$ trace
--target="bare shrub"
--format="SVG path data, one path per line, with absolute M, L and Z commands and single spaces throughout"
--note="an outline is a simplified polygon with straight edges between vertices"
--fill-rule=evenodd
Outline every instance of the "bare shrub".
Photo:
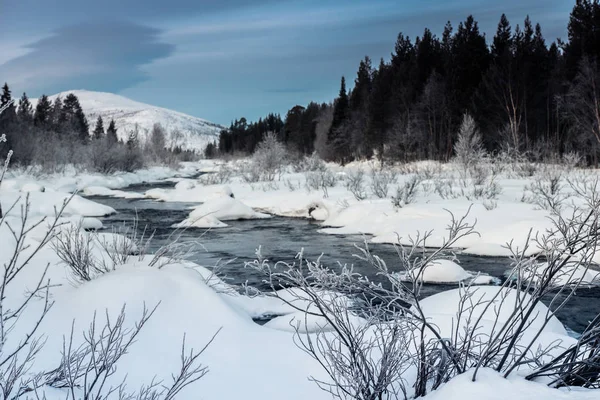
M 567 171 L 571 171 L 582 164 L 583 159 L 578 153 L 574 152 L 570 152 L 568 153 L 564 153 L 561 158 L 562 163 L 566 169 Z
M 390 185 L 397 182 L 397 173 L 390 169 L 384 169 L 378 170 L 374 168 L 371 171 L 371 189 L 373 194 L 379 198 L 386 198 L 388 195 Z
M 347 190 L 351 192 L 357 201 L 363 200 L 367 198 L 367 194 L 365 188 L 365 172 L 361 169 L 354 171 L 347 172 L 345 186 Z
M 306 156 L 302 157 L 299 161 L 293 164 L 293 169 L 295 172 L 318 171 L 322 171 L 327 168 L 324 162 L 315 151 L 310 156 Z
M 74 322 L 69 337 L 63 339 L 62 359 L 58 367 L 44 374 L 44 384 L 54 388 L 65 389 L 69 400 L 106 398 L 117 394 L 119 398 L 144 399 L 174 399 L 177 394 L 188 385 L 200 379 L 208 373 L 208 368 L 199 363 L 198 358 L 212 342 L 218 333 L 218 331 L 200 351 L 187 350 L 184 336 L 181 352 L 181 368 L 178 374 L 173 374 L 170 386 L 153 380 L 138 392 L 126 393 L 126 381 L 114 386 L 108 386 L 107 382 L 117 371 L 119 361 L 130 349 L 146 324 L 156 310 L 157 306 L 150 310 L 144 306 L 141 316 L 131 329 L 125 326 L 126 313 L 124 305 L 116 319 L 112 319 L 106 310 L 104 325 L 98 325 L 96 313 L 86 332 L 83 333 L 83 343 L 75 347 Z
M 421 181 L 419 175 L 414 175 L 406 181 L 403 186 L 398 186 L 395 196 L 392 196 L 392 201 L 393 207 L 397 209 L 401 208 L 406 205 L 413 203 L 416 197 Z
M 240 171 L 242 179 L 245 183 L 255 183 L 260 181 L 262 176 L 262 172 L 257 164 L 253 162 L 241 164 Z
M 565 201 L 569 196 L 564 190 L 562 182 L 562 174 L 560 170 L 548 170 L 543 177 L 536 178 L 533 182 L 525 187 L 524 193 L 522 199 L 523 202 L 534 204 L 542 209 L 554 212 L 559 213 L 563 206 Z
M 328 169 L 324 170 L 314 171 L 310 171 L 305 173 L 305 177 L 306 179 L 305 184 L 307 191 L 316 190 L 322 190 L 324 199 L 328 197 L 328 188 L 333 187 L 337 184 L 337 180 L 335 174 Z
M 81 282 L 90 281 L 97 276 L 112 270 L 107 264 L 99 261 L 94 253 L 94 240 L 93 236 L 82 232 L 79 226 L 73 225 L 64 229 L 57 235 L 51 244 L 53 249 L 57 255 L 67 267 L 72 277 L 75 281 Z
M 228 164 L 225 163 L 220 165 L 216 172 L 211 173 L 207 173 L 200 176 L 198 180 L 205 185 L 217 185 L 230 183 L 233 173 L 232 169 L 230 168 Z

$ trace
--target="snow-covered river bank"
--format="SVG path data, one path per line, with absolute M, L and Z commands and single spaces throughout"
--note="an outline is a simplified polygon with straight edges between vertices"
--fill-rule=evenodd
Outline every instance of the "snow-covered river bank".
M 174 234 L 180 235 L 179 242 L 184 243 L 195 243 L 196 251 L 187 254 L 186 259 L 209 268 L 219 265 L 219 273 L 226 277 L 228 283 L 235 285 L 247 284 L 263 289 L 268 289 L 262 282 L 263 277 L 258 275 L 254 270 L 244 267 L 244 263 L 254 259 L 256 250 L 260 245 L 262 255 L 270 260 L 291 262 L 301 249 L 310 260 L 320 256 L 324 265 L 335 267 L 341 264 L 354 265 L 355 271 L 377 281 L 373 268 L 354 256 L 358 252 L 354 245 L 362 245 L 365 237 L 358 235 L 330 235 L 319 232 L 322 226 L 317 222 L 302 218 L 275 217 L 268 219 L 229 221 L 227 227 L 212 230 L 200 229 L 177 230 L 171 226 L 185 219 L 196 203 L 174 202 L 161 202 L 145 198 L 130 199 L 105 196 L 87 196 L 90 200 L 113 207 L 118 213 L 102 218 L 105 231 L 118 231 L 133 227 L 136 217 L 138 221 L 137 228 L 140 234 L 155 234 L 147 250 L 151 253 L 172 242 Z M 557 314 L 560 319 L 570 330 L 581 332 L 592 318 L 600 312 L 600 287 L 590 288 L 581 288 L 565 308 Z M 487 274 L 502 282 L 511 266 L 509 258 L 480 256 L 457 253 L 457 260 L 466 271 Z M 388 244 L 368 243 L 371 251 L 383 259 L 391 269 L 399 270 L 396 249 Z M 175 186 L 175 182 L 166 180 L 161 182 L 136 184 L 123 189 L 127 192 L 142 193 L 157 188 L 166 189 Z M 423 297 L 456 288 L 458 284 L 425 284 L 422 291 Z

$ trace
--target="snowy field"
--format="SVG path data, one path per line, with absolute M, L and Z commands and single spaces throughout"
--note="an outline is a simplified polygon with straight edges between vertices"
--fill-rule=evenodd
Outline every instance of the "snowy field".
M 321 290 L 303 294 L 293 289 L 259 295 L 228 286 L 207 268 L 174 258 L 171 252 L 144 255 L 139 243 L 119 235 L 89 231 L 103 227 L 99 217 L 115 212 L 80 195 L 97 195 L 200 203 L 179 226 L 184 229 L 218 229 L 231 220 L 268 218 L 273 215 L 321 220 L 321 234 L 363 234 L 373 243 L 413 244 L 418 233 L 431 232 L 421 246 L 434 248 L 447 246 L 456 251 L 457 260 L 442 259 L 421 265 L 395 278 L 400 282 L 472 282 L 479 302 L 489 302 L 493 307 L 473 306 L 471 318 L 478 322 L 472 353 L 486 353 L 481 337 L 497 335 L 497 326 L 512 320 L 512 304 L 529 301 L 528 294 L 494 285 L 494 281 L 468 273 L 459 266 L 461 253 L 495 256 L 532 256 L 545 251 L 541 237 L 554 227 L 552 222 L 587 206 L 585 194 L 596 195 L 598 172 L 567 165 L 488 163 L 466 173 L 459 165 L 424 162 L 384 168 L 365 162 L 340 166 L 309 159 L 267 175 L 257 174 L 250 160 L 188 162 L 179 170 L 160 168 L 110 176 L 69 173 L 47 176 L 10 170 L 0 188 L 0 201 L 4 215 L 0 223 L 0 265 L 4 265 L 0 369 L 5 383 L 15 376 L 14 394 L 23 387 L 49 399 L 93 397 L 126 398 L 125 393 L 161 392 L 157 398 L 198 399 L 332 399 L 332 395 L 313 381 L 332 382 L 319 361 L 298 346 L 299 337 L 321 343 L 338 343 L 330 312 L 340 307 L 338 295 Z M 505 368 L 498 372 L 483 364 L 472 383 L 473 369 L 460 374 L 427 395 L 427 399 L 598 399 L 598 391 L 565 387 L 557 389 L 546 386 L 549 376 L 531 381 L 523 379 L 536 368 L 525 361 L 504 380 Z M 577 342 L 543 304 L 537 302 L 516 339 L 526 360 L 540 353 L 536 361 L 547 362 Z M 423 334 L 432 343 L 468 328 L 458 314 L 464 287 L 422 300 L 419 306 L 432 331 Z M 549 283 L 562 288 L 573 284 L 594 285 L 600 283 L 600 273 L 590 261 L 600 260 L 600 252 L 591 251 L 584 256 L 573 255 L 561 274 Z M 403 386 L 413 398 L 418 368 L 412 361 L 420 349 L 405 342 L 403 372 L 389 382 L 391 390 L 382 398 L 393 399 Z M 374 339 L 393 324 L 355 315 L 346 321 L 352 331 Z M 177 183 L 173 189 L 152 189 L 142 194 L 119 190 L 130 185 L 170 179 Z M 448 245 L 451 216 L 473 226 L 473 231 Z M 124 339 L 116 348 L 134 338 L 123 354 L 104 348 L 115 325 Z M 548 265 L 536 262 L 527 282 L 534 286 L 544 278 Z M 192 372 L 201 379 L 181 388 L 176 378 Z M 263 326 L 254 323 L 252 316 L 271 313 L 278 316 Z M 380 348 L 368 352 L 373 364 L 382 365 Z M 408 326 L 402 331 L 413 339 L 421 335 Z M 95 268 L 72 268 L 84 261 Z M 258 260 L 254 267 L 262 271 L 267 267 Z M 318 304 L 335 304 L 325 311 Z M 197 359 L 192 357 L 210 343 Z

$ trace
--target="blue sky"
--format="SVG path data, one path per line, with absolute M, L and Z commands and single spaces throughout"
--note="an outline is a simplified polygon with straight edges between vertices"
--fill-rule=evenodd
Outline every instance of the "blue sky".
M 380 57 L 389 58 L 397 35 L 401 31 L 415 38 L 426 26 L 439 35 L 448 19 L 455 26 L 469 14 L 473 14 L 490 41 L 501 14 L 506 13 L 514 29 L 529 14 L 534 22 L 540 22 L 547 41 L 566 37 L 566 25 L 574 1 L 564 0 L 203 0 L 48 0 L 0 1 L 0 80 L 9 82 L 15 94 L 25 91 L 32 97 L 74 89 L 85 89 L 118 93 L 136 100 L 173 109 L 223 124 L 241 116 L 253 120 L 271 111 L 284 113 L 291 107 L 311 101 L 329 101 L 336 95 L 341 74 L 353 81 L 359 61 L 367 54 L 377 63 Z

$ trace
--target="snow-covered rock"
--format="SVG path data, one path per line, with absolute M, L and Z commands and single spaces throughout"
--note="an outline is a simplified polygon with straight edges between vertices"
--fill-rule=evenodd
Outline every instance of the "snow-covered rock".
M 477 275 L 467 271 L 458 264 L 450 260 L 442 259 L 437 259 L 422 267 L 409 272 L 406 272 L 398 274 L 399 279 L 405 281 L 417 279 L 421 282 L 428 283 L 455 283 L 467 280 L 472 279 Z M 483 283 L 483 280 L 478 281 Z
M 224 196 L 207 202 L 197 207 L 189 214 L 188 218 L 176 226 L 179 227 L 198 227 L 207 228 L 206 223 L 214 223 L 214 219 L 221 221 L 239 220 L 248 219 L 259 219 L 270 218 L 270 215 L 257 212 L 240 201 L 228 196 Z
M 600 285 L 600 271 L 593 269 L 595 267 L 587 267 L 576 262 L 567 262 L 555 276 L 550 284 L 557 287 L 568 285 Z M 524 279 L 533 281 L 537 283 L 546 276 L 548 268 L 550 268 L 548 263 L 544 262 L 544 263 L 535 264 L 524 271 Z
M 482 321 L 492 322 L 497 318 L 499 322 L 507 322 L 514 310 L 514 306 L 517 301 L 527 303 L 531 298 L 530 294 L 513 289 L 490 286 L 471 287 L 472 295 L 471 299 L 473 303 L 472 310 L 473 320 L 481 316 Z M 455 320 L 460 306 L 461 298 L 466 289 L 455 289 L 432 295 L 420 301 L 420 305 L 425 315 L 432 317 L 434 321 L 442 314 Z M 528 322 L 529 324 L 528 331 L 535 331 L 542 328 L 548 308 L 543 303 L 538 303 Z M 564 326 L 556 317 L 552 316 L 548 324 L 544 327 L 544 331 L 567 336 L 567 332 Z M 452 324 L 441 324 L 441 326 L 451 329 Z M 448 335 L 452 332 L 442 332 Z

